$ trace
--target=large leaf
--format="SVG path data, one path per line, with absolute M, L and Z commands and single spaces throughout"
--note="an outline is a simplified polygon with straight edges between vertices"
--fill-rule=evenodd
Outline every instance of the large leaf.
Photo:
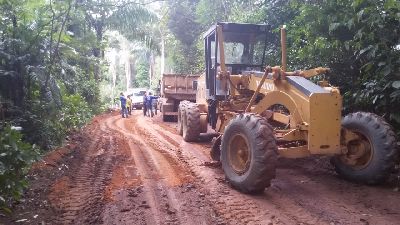
M 335 31 L 341 24 L 339 23 L 331 23 L 329 26 L 329 32 Z

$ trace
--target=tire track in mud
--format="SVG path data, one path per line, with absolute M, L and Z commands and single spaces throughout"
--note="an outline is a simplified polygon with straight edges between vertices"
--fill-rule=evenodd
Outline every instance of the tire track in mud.
M 57 181 L 52 187 L 52 191 L 49 195 L 50 204 L 60 213 L 53 221 L 57 224 L 97 224 L 102 222 L 100 216 L 103 209 L 103 195 L 105 187 L 111 176 L 114 146 L 112 137 L 107 134 L 100 136 L 105 129 L 97 124 L 95 131 L 91 133 L 90 137 L 95 137 L 91 142 L 79 147 L 79 152 L 74 156 L 78 158 L 74 163 L 66 175 Z
M 142 133 L 146 132 L 153 136 L 157 136 L 163 145 L 167 147 L 169 154 L 178 159 L 187 166 L 190 170 L 198 179 L 197 185 L 202 187 L 203 191 L 206 195 L 210 205 L 212 205 L 216 214 L 225 219 L 230 224 L 268 224 L 274 221 L 277 225 L 279 221 L 276 217 L 271 218 L 271 215 L 262 208 L 257 205 L 251 197 L 242 194 L 230 188 L 224 181 L 224 176 L 221 170 L 218 172 L 213 169 L 204 166 L 204 163 L 211 161 L 211 159 L 204 149 L 197 144 L 183 142 L 181 137 L 171 132 L 158 124 L 148 124 L 151 120 L 142 120 L 137 124 Z
M 131 119 L 125 120 L 115 117 L 107 121 L 107 126 L 117 132 L 123 135 L 127 141 L 142 181 L 144 192 L 150 208 L 152 218 L 147 218 L 145 223 L 150 224 L 215 224 L 214 218 L 204 218 L 204 214 L 199 213 L 196 211 L 205 211 L 200 209 L 195 205 L 204 205 L 197 195 L 193 199 L 193 194 L 189 193 L 191 189 L 181 188 L 190 183 L 191 175 L 186 172 L 175 159 L 165 152 L 165 147 L 161 151 L 162 146 L 153 138 L 143 135 L 144 130 L 139 130 L 132 124 L 135 124 L 135 116 Z M 182 195 L 191 195 L 186 199 L 182 199 Z
M 176 150 L 182 155 L 180 158 L 185 160 L 201 181 L 206 193 L 220 215 L 224 217 L 230 224 L 266 224 L 270 223 L 275 224 L 294 224 L 298 223 L 309 224 L 329 224 L 329 221 L 334 221 L 333 218 L 329 218 L 321 219 L 321 214 L 325 213 L 318 209 L 318 206 L 308 205 L 308 209 L 304 209 L 305 202 L 295 196 L 289 198 L 276 193 L 279 187 L 275 187 L 276 179 L 270 188 L 262 195 L 257 196 L 245 195 L 233 189 L 224 182 L 224 175 L 221 169 L 210 169 L 203 166 L 205 162 L 211 161 L 209 154 L 209 148 L 200 145 L 202 143 L 189 143 L 182 141 L 182 138 L 176 134 L 171 132 L 158 124 L 151 126 L 145 123 L 139 124 L 148 129 L 152 129 L 154 135 L 158 134 L 165 138 L 163 141 L 170 145 L 176 146 L 179 139 L 181 149 Z M 292 205 L 287 211 L 285 205 Z M 271 191 L 274 194 L 270 195 Z
M 296 201 L 296 197 L 289 199 L 276 197 L 268 193 L 277 189 L 274 184 L 267 190 L 265 195 L 255 196 L 245 195 L 233 189 L 224 182 L 224 175 L 221 169 L 211 171 L 207 172 L 195 165 L 202 165 L 206 162 L 211 161 L 209 154 L 206 154 L 210 151 L 197 143 L 187 143 L 182 140 L 180 145 L 184 152 L 182 153 L 187 161 L 197 162 L 191 165 L 195 172 L 206 185 L 211 200 L 216 206 L 220 214 L 232 224 L 262 224 L 294 224 L 298 223 L 309 224 L 329 224 L 329 222 L 322 220 L 309 214 L 306 209 L 303 209 L 301 200 Z M 164 126 L 156 125 L 152 127 L 162 136 L 170 136 L 164 140 L 174 144 L 182 138 L 174 133 L 165 134 Z M 292 205 L 294 200 L 296 204 L 296 211 L 290 211 L 294 209 L 285 210 L 285 204 Z M 315 214 L 321 214 L 322 212 L 316 209 Z M 208 178 L 215 176 L 216 181 Z M 174 140 L 172 143 L 170 140 Z
M 230 224 L 330 224 L 330 221 L 336 221 L 331 216 L 323 215 L 325 212 L 320 210 L 317 205 L 307 205 L 308 209 L 305 209 L 306 203 L 300 198 L 295 195 L 290 195 L 284 196 L 278 193 L 280 189 L 275 186 L 277 182 L 274 180 L 271 187 L 266 190 L 263 195 L 252 196 L 243 194 L 230 187 L 225 181 L 222 169 L 210 169 L 203 166 L 205 162 L 213 161 L 208 153 L 210 148 L 204 149 L 207 148 L 198 144 L 200 143 L 188 143 L 183 141 L 181 137 L 166 130 L 170 134 L 166 135 L 163 126 L 154 125 L 152 128 L 158 133 L 163 136 L 170 136 L 164 140 L 174 145 L 177 140 L 181 140 L 180 144 L 182 157 L 190 164 L 191 168 L 202 182 L 202 184 L 210 200 L 215 207 L 219 215 L 223 216 Z M 287 210 L 285 206 L 291 206 Z M 168 140 L 174 140 L 172 143 Z
M 141 178 L 145 195 L 145 199 L 147 199 L 148 204 L 150 208 L 151 214 L 146 217 L 146 221 L 150 224 L 160 224 L 164 216 L 159 204 L 157 202 L 163 202 L 163 196 L 159 193 L 156 192 L 158 189 L 156 182 L 151 179 L 159 176 L 155 173 L 153 168 L 150 164 L 149 160 L 146 159 L 140 146 L 141 143 L 136 139 L 134 135 L 130 133 L 119 123 L 120 119 L 119 117 L 113 117 L 112 119 L 107 121 L 107 127 L 121 134 L 122 134 L 128 145 L 130 149 L 140 176 Z

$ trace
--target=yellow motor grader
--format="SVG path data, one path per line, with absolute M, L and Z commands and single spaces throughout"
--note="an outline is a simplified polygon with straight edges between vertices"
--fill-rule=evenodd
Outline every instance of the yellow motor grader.
M 246 193 L 262 192 L 275 176 L 278 153 L 281 157 L 300 158 L 312 155 L 330 155 L 338 174 L 352 181 L 374 184 L 384 181 L 394 169 L 399 157 L 395 135 L 390 126 L 385 121 L 375 114 L 363 112 L 352 113 L 341 118 L 342 100 L 339 89 L 331 86 L 325 79 L 316 84 L 307 78 L 328 73 L 330 69 L 321 67 L 302 71 L 286 72 L 286 36 L 285 29 L 281 28 L 282 66 L 265 66 L 267 34 L 271 29 L 266 25 L 227 23 L 217 23 L 206 32 L 204 38 L 206 71 L 197 81 L 196 103 L 185 101 L 180 102 L 178 113 L 178 128 L 185 141 L 196 141 L 202 133 L 207 132 L 208 124 L 220 135 L 214 139 L 211 155 L 214 160 L 220 160 L 226 177 L 232 186 Z

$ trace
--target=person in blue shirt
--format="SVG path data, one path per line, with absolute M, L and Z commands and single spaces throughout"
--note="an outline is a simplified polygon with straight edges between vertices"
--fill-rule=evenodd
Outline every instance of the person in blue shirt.
M 153 117 L 154 115 L 152 107 L 153 105 L 153 100 L 157 99 L 159 97 L 155 96 L 152 96 L 152 94 L 150 91 L 148 95 L 147 94 L 146 102 L 147 114 L 149 117 Z
M 123 118 L 127 118 L 128 116 L 127 107 L 126 109 L 126 104 L 127 100 L 122 91 L 120 94 L 121 109 L 121 113 Z

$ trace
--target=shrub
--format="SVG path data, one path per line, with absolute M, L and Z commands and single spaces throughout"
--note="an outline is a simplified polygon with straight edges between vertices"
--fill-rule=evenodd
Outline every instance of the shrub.
M 64 128 L 68 130 L 81 128 L 80 127 L 85 124 L 92 118 L 93 114 L 91 109 L 88 105 L 88 104 L 79 94 L 75 94 L 75 95 L 64 96 L 63 99 L 63 105 L 61 111 L 60 118 L 61 116 L 60 120 Z
M 22 135 L 19 131 L 13 130 L 8 124 L 0 133 L 0 208 L 6 211 L 10 211 L 7 206 L 14 200 L 18 200 L 27 184 L 26 175 L 31 164 L 38 159 L 39 153 L 38 149 L 36 147 L 22 141 Z

